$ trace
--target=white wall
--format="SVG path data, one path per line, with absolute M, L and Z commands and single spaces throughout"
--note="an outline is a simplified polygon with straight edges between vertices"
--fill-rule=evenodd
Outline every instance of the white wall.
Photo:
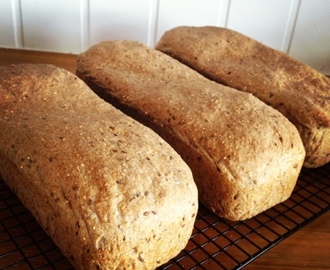
M 140 41 L 152 47 L 166 30 L 179 25 L 213 25 L 231 28 L 250 36 L 274 48 L 281 50 L 306 63 L 325 74 L 330 75 L 330 0 L 55 0 L 51 1 L 39 0 L 0 0 L 0 47 L 71 53 L 79 53 L 85 50 L 90 46 L 103 40 L 112 39 L 128 39 Z

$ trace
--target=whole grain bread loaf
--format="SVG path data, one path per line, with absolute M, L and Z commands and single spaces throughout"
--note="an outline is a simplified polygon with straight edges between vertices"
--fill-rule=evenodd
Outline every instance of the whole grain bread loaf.
M 330 79 L 308 66 L 277 50 L 271 48 L 257 41 L 235 31 L 225 28 L 208 26 L 200 27 L 181 26 L 167 31 L 161 38 L 155 48 L 173 57 L 211 79 L 217 82 L 252 94 L 281 112 L 296 126 L 300 133 L 306 152 L 304 166 L 312 168 L 322 166 L 330 161 Z
M 95 92 L 127 113 L 153 129 L 174 147 L 191 168 L 198 188 L 200 201 L 220 216 L 232 220 L 241 220 L 251 217 L 288 198 L 295 185 L 305 154 L 299 134 L 295 127 L 280 113 L 251 95 L 210 81 L 191 69 L 170 57 L 135 41 L 108 41 L 95 45 L 84 53 L 78 56 L 77 73 Z
M 190 170 L 178 154 L 162 139 L 154 132 L 121 112 L 98 97 L 80 79 L 66 71 L 50 65 L 34 65 L 23 64 L 15 66 L 0 66 L 0 176 L 16 194 L 58 246 L 76 269 L 154 269 L 178 254 L 186 245 L 191 235 L 198 207 L 197 189 Z

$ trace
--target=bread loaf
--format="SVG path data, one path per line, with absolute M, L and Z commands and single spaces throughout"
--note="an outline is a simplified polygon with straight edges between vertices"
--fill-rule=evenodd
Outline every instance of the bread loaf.
M 125 115 L 95 95 L 80 79 L 66 71 L 50 65 L 34 65 L 23 64 L 15 66 L 0 66 L 0 176 L 16 194 L 58 246 L 76 269 L 154 269 L 174 257 L 185 247 L 192 232 L 198 206 L 197 189 L 189 168 L 175 151 L 153 131 Z
M 280 113 L 249 94 L 220 85 L 205 78 L 196 72 L 165 54 L 133 41 L 108 41 L 95 45 L 84 53 L 78 56 L 77 73 L 97 93 L 146 125 L 152 128 L 174 147 L 191 168 L 199 191 L 200 201 L 220 216 L 232 220 L 242 220 L 251 217 L 288 198 L 294 187 L 305 155 L 302 143 L 296 128 Z
M 303 165 L 311 168 L 322 166 L 330 161 L 330 79 L 308 66 L 279 51 L 273 49 L 253 39 L 232 30 L 218 27 L 195 27 L 181 26 L 166 32 L 156 46 L 157 49 L 179 60 L 209 78 L 220 83 L 252 94 L 281 112 L 294 124 L 299 131 L 306 151 L 306 158 Z

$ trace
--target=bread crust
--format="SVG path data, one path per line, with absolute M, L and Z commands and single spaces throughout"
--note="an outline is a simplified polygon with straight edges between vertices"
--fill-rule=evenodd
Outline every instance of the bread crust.
M 180 26 L 167 31 L 161 38 L 155 48 L 175 58 L 199 72 L 208 78 L 225 85 L 251 93 L 284 114 L 296 127 L 299 131 L 306 151 L 305 167 L 318 167 L 330 162 L 330 79 L 308 66 L 277 50 L 271 48 L 257 41 L 235 31 L 225 28 L 209 26 L 201 27 Z
M 162 139 L 155 133 L 105 102 L 96 95 L 77 77 L 62 69 L 49 65 L 33 65 L 24 64 L 15 66 L 0 66 L 0 176 L 16 194 L 58 246 L 76 269 L 154 269 L 177 255 L 186 245 L 191 235 L 198 208 L 197 189 L 190 170 L 178 154 Z
M 283 115 L 251 95 L 210 81 L 191 69 L 166 55 L 134 41 L 108 41 L 95 45 L 84 53 L 78 56 L 77 73 L 93 90 L 125 112 L 153 129 L 175 148 L 191 168 L 198 188 L 200 201 L 220 216 L 232 220 L 242 220 L 251 217 L 288 198 L 292 191 L 300 171 L 305 153 L 297 130 Z

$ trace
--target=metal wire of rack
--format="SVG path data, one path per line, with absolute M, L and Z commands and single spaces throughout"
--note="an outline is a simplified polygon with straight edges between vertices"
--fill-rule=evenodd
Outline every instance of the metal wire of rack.
M 293 193 L 289 199 L 260 214 L 253 218 L 240 222 L 231 222 L 221 219 L 200 204 L 200 206 L 194 229 L 188 245 L 178 256 L 159 268 L 164 270 L 189 269 L 240 269 L 298 230 L 330 209 L 330 163 L 320 168 L 314 169 L 303 169 Z M 41 228 L 29 212 L 1 179 L 0 182 L 0 269 L 6 270 L 43 269 L 59 269 L 64 270 L 73 268 L 48 236 Z

